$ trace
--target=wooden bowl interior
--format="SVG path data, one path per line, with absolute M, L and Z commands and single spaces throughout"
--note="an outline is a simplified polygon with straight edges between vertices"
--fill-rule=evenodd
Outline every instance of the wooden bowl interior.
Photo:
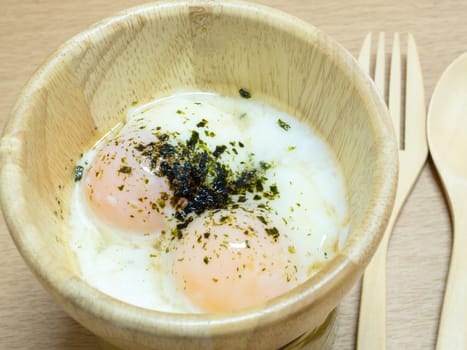
M 52 289 L 79 275 L 79 268 L 67 243 L 69 238 L 68 219 L 74 167 L 81 154 L 125 116 L 127 109 L 135 103 L 144 103 L 156 97 L 187 89 L 205 90 L 237 95 L 239 87 L 248 89 L 253 97 L 271 104 L 305 121 L 326 139 L 334 151 L 346 180 L 351 222 L 349 245 L 355 244 L 364 235 L 374 235 L 373 244 L 378 241 L 378 232 L 362 232 L 360 227 L 372 213 L 376 189 L 384 179 L 378 168 L 382 164 L 381 144 L 387 125 L 377 120 L 378 102 L 371 88 L 356 71 L 356 63 L 323 34 L 285 15 L 273 12 L 266 16 L 244 4 L 230 6 L 213 4 L 208 6 L 189 6 L 159 5 L 122 14 L 99 24 L 63 45 L 36 74 L 24 91 L 15 107 L 2 144 L 2 156 L 7 165 L 2 171 L 3 201 L 12 201 L 5 215 L 14 239 L 25 259 L 47 287 Z M 375 247 L 362 246 L 358 251 L 357 258 L 368 259 Z

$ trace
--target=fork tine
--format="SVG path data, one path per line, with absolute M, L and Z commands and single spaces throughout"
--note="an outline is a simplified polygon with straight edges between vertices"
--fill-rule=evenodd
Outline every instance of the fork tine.
M 380 92 L 384 100 L 385 98 L 385 77 L 386 73 L 385 64 L 385 33 L 380 31 L 379 35 L 377 51 L 376 57 L 375 70 L 374 80 Z
M 425 131 L 426 121 L 426 115 L 423 78 L 418 54 L 415 41 L 412 35 L 408 34 L 407 62 L 407 66 L 406 89 L 407 93 L 406 104 L 406 115 L 411 117 L 406 119 L 405 124 L 405 133 L 407 135 L 407 143 L 410 139 L 411 144 L 420 145 L 416 147 L 423 147 L 427 148 L 426 142 L 422 142 L 426 137 Z
M 414 39 L 408 33 L 407 69 L 405 91 L 405 98 L 406 104 L 405 113 L 401 112 L 401 100 L 403 99 L 400 50 L 399 34 L 394 36 L 390 71 L 388 100 L 389 108 L 399 139 L 403 138 L 406 145 L 405 149 L 399 148 L 399 166 L 398 185 L 395 197 L 393 209 L 379 247 L 365 271 L 362 283 L 362 290 L 360 302 L 360 310 L 357 339 L 357 350 L 386 350 L 386 262 L 388 246 L 391 233 L 397 218 L 422 168 L 428 154 L 427 143 L 425 137 L 425 106 L 422 74 Z M 375 82 L 384 96 L 385 73 L 384 58 L 384 34 L 380 33 L 377 54 L 375 72 Z M 400 137 L 401 114 L 406 114 L 405 131 L 404 137 Z
M 362 69 L 368 74 L 370 74 L 371 56 L 371 42 L 372 36 L 371 32 L 366 35 L 366 36 L 364 40 L 359 54 L 358 61 Z
M 392 50 L 391 61 L 389 91 L 388 105 L 391 116 L 393 120 L 393 124 L 397 140 L 397 143 L 402 150 L 401 135 L 401 97 L 402 93 L 401 84 L 401 56 L 399 34 L 395 32 L 394 37 Z

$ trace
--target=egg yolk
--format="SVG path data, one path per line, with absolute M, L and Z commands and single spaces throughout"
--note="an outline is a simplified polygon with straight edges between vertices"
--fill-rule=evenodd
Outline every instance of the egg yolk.
M 206 312 L 221 312 L 234 310 L 259 304 L 284 293 L 297 285 L 298 277 L 297 264 L 293 246 L 288 245 L 284 227 L 277 223 L 269 222 L 264 212 L 250 212 L 238 209 L 233 211 L 227 210 L 206 213 L 192 221 L 173 252 L 173 271 L 176 287 L 180 291 L 197 307 Z
M 155 175 L 151 172 L 148 159 L 137 150 L 138 145 L 145 144 L 151 140 L 151 135 L 142 133 L 131 133 L 112 139 L 95 155 L 84 180 L 86 198 L 91 210 L 96 216 L 107 224 L 120 229 L 141 233 L 160 231 L 167 229 L 167 222 L 175 212 L 169 201 L 172 195 L 167 179 Z

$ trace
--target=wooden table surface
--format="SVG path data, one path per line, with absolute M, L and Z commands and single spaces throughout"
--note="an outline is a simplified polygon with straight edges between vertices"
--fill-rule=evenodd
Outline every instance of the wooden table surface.
M 415 188 L 402 212 L 393 234 L 388 255 L 388 349 L 434 349 L 439 316 L 449 260 L 451 237 L 451 227 L 447 205 L 431 158 L 426 165 Z M 260 0 L 260 2 L 285 11 L 315 25 L 335 38 L 353 54 L 357 54 L 363 38 L 368 31 L 412 32 L 417 42 L 425 81 L 426 101 L 427 105 L 436 82 L 447 65 L 457 56 L 467 50 L 467 0 L 350 0 L 346 1 L 334 0 Z M 0 0 L 0 128 L 2 129 L 17 95 L 34 71 L 54 49 L 64 41 L 93 23 L 118 11 L 142 3 L 136 0 L 83 0 L 79 1 L 47 0 Z M 0 221 L 0 349 L 70 349 L 89 350 L 98 348 L 94 336 L 70 318 L 56 306 L 29 271 L 16 250 L 2 218 Z M 342 302 L 336 349 L 355 349 L 359 285 Z

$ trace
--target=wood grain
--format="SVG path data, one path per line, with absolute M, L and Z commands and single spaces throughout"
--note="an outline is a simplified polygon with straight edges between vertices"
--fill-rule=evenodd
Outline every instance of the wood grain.
M 396 225 L 390 244 L 388 256 L 388 349 L 430 349 L 434 348 L 451 244 L 451 225 L 444 196 L 434 168 L 430 161 L 426 166 Z M 425 81 L 427 104 L 437 79 L 450 61 L 467 49 L 467 25 L 463 15 L 467 9 L 467 3 L 460 0 L 410 0 L 389 2 L 381 0 L 350 0 L 344 3 L 336 0 L 299 1 L 264 0 L 260 2 L 282 10 L 317 26 L 335 38 L 356 56 L 365 34 L 370 31 L 405 32 L 413 33 L 417 43 Z M 93 23 L 122 9 L 141 3 L 133 0 L 64 2 L 56 0 L 26 0 L 22 2 L 3 0 L 0 5 L 2 15 L 0 19 L 0 125 L 3 126 L 21 88 L 43 60 L 64 41 Z M 0 227 L 0 276 L 1 280 L 0 299 L 0 347 L 7 349 L 75 349 L 84 350 L 97 349 L 96 340 L 91 334 L 73 321 L 56 306 L 28 270 L 17 252 L 2 220 Z M 359 290 L 357 286 L 346 298 L 340 308 L 339 334 L 335 349 L 354 349 Z

